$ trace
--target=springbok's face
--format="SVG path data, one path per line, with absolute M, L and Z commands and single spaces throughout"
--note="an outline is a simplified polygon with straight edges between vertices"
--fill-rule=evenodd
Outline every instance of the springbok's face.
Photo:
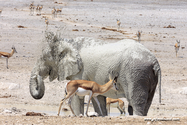
M 15 53 L 17 53 L 16 49 L 13 45 L 12 50 L 14 50 Z
M 111 82 L 113 82 L 113 86 L 112 89 L 116 91 L 119 90 L 117 86 L 117 77 L 115 77 L 113 81 Z

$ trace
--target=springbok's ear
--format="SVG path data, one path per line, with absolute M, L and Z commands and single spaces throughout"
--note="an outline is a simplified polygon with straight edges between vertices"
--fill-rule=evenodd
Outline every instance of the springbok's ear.
M 113 71 L 109 72 L 111 71 L 107 72 L 109 73 L 109 80 L 112 80 L 114 72 Z
M 117 72 L 113 80 L 113 81 L 117 82 L 117 79 L 119 75 L 119 73 Z

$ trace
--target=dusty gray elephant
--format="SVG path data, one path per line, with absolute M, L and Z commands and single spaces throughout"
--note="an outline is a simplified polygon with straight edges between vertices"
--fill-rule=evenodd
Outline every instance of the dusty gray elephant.
M 52 81 L 57 78 L 60 81 L 67 79 L 70 80 L 78 79 L 91 80 L 103 85 L 109 80 L 108 76 L 110 71 L 118 72 L 119 76 L 117 80 L 119 91 L 115 91 L 111 90 L 101 96 L 98 97 L 104 115 L 107 115 L 106 104 L 106 97 L 115 98 L 127 98 L 129 105 L 128 110 L 130 115 L 135 115 L 146 116 L 154 95 L 157 84 L 159 82 L 159 93 L 161 90 L 161 70 L 158 62 L 155 56 L 147 49 L 141 44 L 133 40 L 127 39 L 122 40 L 115 43 L 107 43 L 89 38 L 85 38 L 81 37 L 74 39 L 69 40 L 67 39 L 61 39 L 56 35 L 50 32 L 46 33 L 46 45 L 42 52 L 42 54 L 35 65 L 32 71 L 30 79 L 30 92 L 33 98 L 40 99 L 44 96 L 45 88 L 43 80 L 49 76 L 49 80 Z M 75 96 L 72 101 L 72 106 L 74 111 L 76 115 L 83 114 L 84 110 L 83 105 L 85 100 L 77 96 Z M 95 111 L 101 114 L 98 109 L 96 103 L 92 100 L 94 107 Z M 159 97 L 161 98 L 161 92 Z

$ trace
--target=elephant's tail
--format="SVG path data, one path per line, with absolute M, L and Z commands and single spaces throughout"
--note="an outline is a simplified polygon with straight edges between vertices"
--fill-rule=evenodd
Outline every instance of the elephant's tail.
M 161 105 L 161 70 L 159 70 L 158 73 L 158 79 L 159 91 L 159 102 Z
M 161 105 L 161 70 L 159 65 L 158 62 L 154 65 L 154 69 L 153 67 L 156 78 L 157 76 L 159 90 L 159 102 Z

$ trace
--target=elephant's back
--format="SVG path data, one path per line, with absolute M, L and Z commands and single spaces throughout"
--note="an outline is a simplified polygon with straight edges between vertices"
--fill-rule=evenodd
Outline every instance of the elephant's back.
M 156 60 L 157 62 L 157 60 L 154 54 L 148 49 L 143 45 L 142 44 L 137 42 L 133 40 L 123 40 L 119 41 L 119 43 L 123 43 L 124 44 L 123 57 L 125 60 L 137 62 L 142 63 L 146 63 L 146 64 L 150 63 L 154 63 Z
M 108 58 L 112 57 L 113 60 L 117 60 L 117 58 L 127 59 L 131 58 L 133 59 L 137 59 L 141 60 L 147 58 L 148 60 L 152 60 L 148 58 L 155 58 L 155 57 L 146 47 L 139 43 L 133 40 L 129 39 L 125 39 L 114 43 L 109 43 L 101 45 L 91 46 L 86 47 L 81 49 L 80 54 L 85 57 L 97 59 L 95 58 L 99 57 L 100 59 L 104 58 Z

